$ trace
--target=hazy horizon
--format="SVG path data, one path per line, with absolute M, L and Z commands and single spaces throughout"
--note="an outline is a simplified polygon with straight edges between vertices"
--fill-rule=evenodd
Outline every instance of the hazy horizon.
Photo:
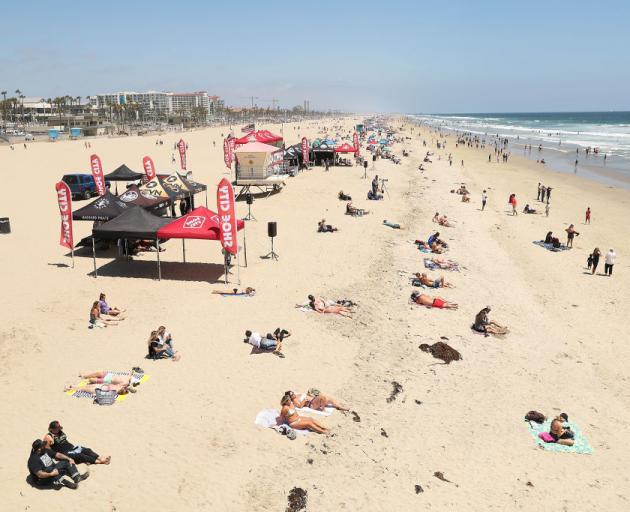
M 606 10 L 606 22 L 596 22 L 588 15 L 591 5 L 585 2 L 531 2 L 526 5 L 490 1 L 474 3 L 457 0 L 446 5 L 393 0 L 386 5 L 370 0 L 341 3 L 324 0 L 313 9 L 282 1 L 262 5 L 248 0 L 240 2 L 238 12 L 228 5 L 191 0 L 173 4 L 160 0 L 126 3 L 119 0 L 67 9 L 50 9 L 48 2 L 28 0 L 3 6 L 4 27 L 0 39 L 2 45 L 0 89 L 12 92 L 19 88 L 25 96 L 90 95 L 128 90 L 203 91 L 223 97 L 229 105 L 251 105 L 251 95 L 262 108 L 275 103 L 288 108 L 309 100 L 312 109 L 338 109 L 357 112 L 476 113 L 630 111 L 626 84 L 630 82 L 629 32 L 630 5 L 620 1 L 605 1 L 597 7 Z

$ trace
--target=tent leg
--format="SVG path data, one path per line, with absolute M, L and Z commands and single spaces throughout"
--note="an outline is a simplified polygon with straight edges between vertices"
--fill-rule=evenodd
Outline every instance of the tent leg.
M 247 267 L 247 256 L 246 239 L 245 230 L 243 230 L 244 244 L 244 265 L 246 269 Z
M 208 205 L 208 197 L 207 190 L 206 188 L 205 195 L 205 206 L 207 209 Z
M 186 263 L 186 258 L 185 243 L 185 239 L 182 239 L 183 258 L 183 262 Z
M 93 257 L 94 273 L 94 277 L 97 278 L 97 270 L 95 254 L 95 241 L 94 237 L 92 237 L 92 241 Z
M 158 280 L 161 280 L 161 274 L 160 255 L 160 249 L 159 240 L 156 240 L 157 252 L 158 273 Z

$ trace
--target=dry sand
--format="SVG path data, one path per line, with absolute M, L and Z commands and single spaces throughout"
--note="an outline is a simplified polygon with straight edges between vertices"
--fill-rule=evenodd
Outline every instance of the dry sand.
M 74 270 L 58 242 L 59 220 L 53 185 L 65 172 L 86 172 L 91 151 L 99 154 L 107 171 L 124 163 L 137 170 L 144 155 L 152 155 L 159 171 L 172 169 L 170 154 L 179 134 L 163 134 L 164 146 L 155 146 L 155 136 L 93 140 L 89 151 L 81 141 L 32 144 L 27 149 L 0 147 L 1 216 L 10 216 L 13 234 L 0 237 L 0 382 L 3 386 L 0 486 L 4 510 L 127 511 L 150 510 L 284 510 L 292 487 L 308 491 L 308 510 L 628 510 L 628 483 L 630 394 L 628 390 L 628 232 L 629 194 L 512 158 L 509 164 L 487 164 L 487 151 L 456 148 L 452 137 L 423 174 L 416 170 L 425 149 L 407 126 L 409 157 L 400 165 L 378 160 L 375 171 L 388 179 L 389 196 L 381 203 L 364 200 L 370 183 L 358 168 L 317 169 L 300 174 L 278 195 L 254 203 L 256 221 L 247 224 L 248 267 L 241 270 L 242 284 L 259 290 L 253 299 L 222 298 L 210 293 L 221 273 L 219 245 L 211 242 L 187 242 L 187 265 L 181 264 L 181 243 L 166 243 L 162 282 L 155 280 L 155 254 L 144 254 L 130 264 L 99 257 L 100 278 L 93 279 L 90 253 L 76 255 Z M 26 484 L 29 445 L 54 418 L 61 421 L 71 441 L 113 456 L 111 466 L 91 466 L 92 476 L 77 490 L 41 491 Z M 337 412 L 321 421 L 337 433 L 332 439 L 311 434 L 294 441 L 253 424 L 258 410 L 277 406 L 285 389 L 301 391 L 313 385 L 351 405 L 362 421 Z M 435 210 L 457 221 L 456 228 L 439 230 L 452 247 L 447 256 L 460 262 L 465 269 L 445 276 L 457 286 L 438 294 L 461 305 L 457 312 L 410 307 L 408 272 L 422 271 L 422 256 L 410 242 L 429 235 Z M 75 383 L 78 372 L 104 369 L 125 370 L 139 364 L 152 378 L 123 403 L 106 408 L 63 395 L 63 384 Z M 593 455 L 555 454 L 537 449 L 521 417 L 532 408 L 550 415 L 565 410 L 584 430 L 594 448 Z M 220 133 L 226 128 L 185 133 L 194 178 L 210 186 L 209 207 L 215 206 L 213 186 L 224 176 Z M 303 313 L 292 307 L 309 293 L 352 299 L 360 304 L 354 320 Z M 267 354 L 253 355 L 241 339 L 246 328 L 268 332 L 280 326 L 294 331 L 285 345 L 285 360 Z M 167 326 L 184 358 L 178 363 L 144 361 L 148 332 L 162 323 Z M 121 326 L 91 331 L 87 329 L 89 306 L 103 290 L 111 303 L 129 310 Z M 551 216 L 506 215 L 509 192 L 534 206 L 537 181 L 553 186 Z M 513 330 L 505 341 L 473 335 L 469 327 L 476 312 L 490 303 L 493 316 Z M 570 222 L 581 232 L 572 251 L 554 254 L 531 244 L 550 230 L 560 234 Z M 584 274 L 587 255 L 595 247 L 616 249 L 619 258 L 612 278 Z M 444 366 L 418 349 L 418 344 L 438 341 L 442 335 L 463 354 L 464 360 Z M 336 196 L 340 188 L 373 213 L 363 218 L 348 218 Z M 269 251 L 266 221 L 278 221 L 278 263 L 259 259 Z M 284 125 L 286 142 L 297 143 L 299 135 L 316 136 L 317 127 Z M 469 205 L 448 191 L 465 181 L 473 194 Z M 315 223 L 323 217 L 341 231 L 318 235 Z M 89 233 L 91 223 L 75 222 L 75 241 Z M 592 226 L 581 225 L 586 205 L 593 209 Z M 489 189 L 489 206 L 480 212 L 481 189 Z M 383 218 L 403 224 L 400 232 L 383 226 Z M 395 381 L 403 390 L 388 402 Z M 457 164 L 449 167 L 445 156 L 451 151 Z M 431 133 L 422 135 L 435 152 Z M 240 217 L 246 214 L 244 202 L 237 205 Z M 434 477 L 440 471 L 450 483 Z

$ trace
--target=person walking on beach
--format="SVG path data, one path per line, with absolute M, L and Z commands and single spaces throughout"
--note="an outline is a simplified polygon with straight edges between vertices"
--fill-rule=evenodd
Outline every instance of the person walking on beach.
M 552 189 L 551 187 L 547 187 L 546 191 L 547 203 L 548 204 L 549 204 L 550 198 L 550 196 Z
M 481 210 L 484 211 L 487 201 L 487 196 L 488 198 L 485 188 L 482 193 L 481 199 L 482 201 L 482 206 Z
M 549 204 L 546 204 L 545 209 L 545 214 L 547 218 L 549 216 L 550 206 Z
M 589 206 L 587 209 L 585 213 L 585 224 L 590 224 L 591 211 Z
M 543 185 L 541 185 L 540 192 L 540 201 L 544 201 L 546 191 L 546 187 Z
M 611 248 L 606 255 L 605 260 L 605 274 L 610 277 L 612 276 L 613 267 L 615 263 L 616 258 L 616 254 L 614 250 L 614 249 Z
M 539 181 L 538 185 L 537 198 L 538 202 L 540 200 L 541 192 L 541 184 Z
M 601 252 L 599 248 L 595 248 L 592 254 L 593 258 L 592 273 L 592 275 L 594 275 L 597 267 L 598 265 L 599 259 L 601 255 Z

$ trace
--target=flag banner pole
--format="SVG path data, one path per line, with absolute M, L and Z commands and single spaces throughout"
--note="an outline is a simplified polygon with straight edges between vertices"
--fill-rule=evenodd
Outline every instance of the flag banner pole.
M 159 240 L 160 239 L 156 240 L 157 252 L 158 273 L 158 280 L 161 280 L 161 274 L 160 255 L 160 249 Z
M 94 273 L 94 277 L 97 278 L 97 270 L 95 254 L 95 240 L 93 236 L 92 238 L 92 243 L 93 255 Z
M 244 265 L 246 269 L 248 265 L 247 262 L 247 253 L 246 242 L 246 238 L 245 229 L 243 229 L 244 245 Z
M 186 256 L 185 243 L 185 239 L 182 239 L 183 258 L 183 262 L 186 263 Z

